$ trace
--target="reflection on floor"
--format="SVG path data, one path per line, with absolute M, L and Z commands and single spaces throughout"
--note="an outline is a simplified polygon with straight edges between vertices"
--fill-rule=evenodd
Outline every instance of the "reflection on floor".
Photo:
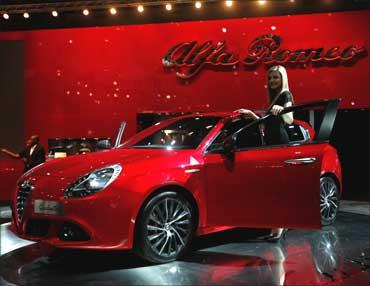
M 0 225 L 0 255 L 2 255 L 17 249 L 34 243 L 34 242 L 28 240 L 24 240 L 17 237 L 14 233 L 10 231 L 10 223 L 5 223 Z
M 340 212 L 337 220 L 332 226 L 316 231 L 289 230 L 285 240 L 277 243 L 256 242 L 252 239 L 262 231 L 237 229 L 198 238 L 193 242 L 190 252 L 182 259 L 172 263 L 160 265 L 151 265 L 139 259 L 129 252 L 115 251 L 51 251 L 38 244 L 27 245 L 0 256 L 0 285 L 148 285 L 187 285 L 191 284 L 200 285 L 362 285 L 368 285 L 370 281 L 370 248 L 369 244 L 370 230 L 370 216 Z
M 355 213 L 359 214 L 370 215 L 370 203 L 365 201 L 356 201 L 342 200 L 340 203 L 340 211 L 345 212 Z

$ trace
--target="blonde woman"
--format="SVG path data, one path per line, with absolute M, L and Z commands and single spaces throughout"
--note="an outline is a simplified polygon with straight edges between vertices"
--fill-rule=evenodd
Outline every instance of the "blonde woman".
M 287 72 L 283 66 L 278 65 L 270 68 L 268 72 L 268 96 L 269 106 L 266 112 L 275 115 L 265 122 L 264 138 L 267 145 L 274 145 L 285 144 L 289 142 L 289 138 L 284 125 L 293 123 L 293 116 L 292 112 L 286 113 L 281 116 L 278 115 L 286 108 L 293 104 L 293 97 L 289 89 Z M 268 241 L 278 241 L 286 231 L 282 228 L 276 228 L 271 231 L 270 235 L 263 238 Z M 248 117 L 257 119 L 259 117 L 253 112 L 247 109 L 236 110 Z

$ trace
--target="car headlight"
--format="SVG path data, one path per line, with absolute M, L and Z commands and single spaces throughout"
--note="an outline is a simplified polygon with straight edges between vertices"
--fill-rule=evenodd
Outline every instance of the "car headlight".
M 84 175 L 79 178 L 66 189 L 64 193 L 64 198 L 79 198 L 88 196 L 96 193 L 104 189 L 116 179 L 120 173 L 122 169 L 121 165 L 117 164 L 108 166 L 94 171 Z

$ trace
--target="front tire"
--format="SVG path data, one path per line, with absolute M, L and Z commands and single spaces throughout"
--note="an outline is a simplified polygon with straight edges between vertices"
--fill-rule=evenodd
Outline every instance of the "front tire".
M 175 260 L 185 252 L 194 233 L 194 223 L 195 213 L 192 205 L 186 197 L 179 193 L 171 191 L 167 191 L 157 195 L 150 199 L 143 209 L 137 221 L 137 227 L 135 233 L 135 245 L 134 249 L 137 254 L 146 260 L 153 263 L 167 263 Z
M 321 223 L 324 227 L 331 224 L 335 221 L 339 207 L 339 188 L 335 180 L 331 177 L 327 176 L 320 177 L 320 201 Z

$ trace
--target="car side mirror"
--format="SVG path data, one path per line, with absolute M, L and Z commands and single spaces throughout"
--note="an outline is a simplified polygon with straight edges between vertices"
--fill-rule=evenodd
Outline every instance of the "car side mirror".
M 236 143 L 236 138 L 233 136 L 228 136 L 223 142 L 222 147 L 223 145 L 223 154 L 228 158 L 233 161 L 235 157 Z
M 97 141 L 96 145 L 96 149 L 99 150 L 104 150 L 113 148 L 112 144 L 111 144 L 110 140 L 106 139 L 102 140 Z

